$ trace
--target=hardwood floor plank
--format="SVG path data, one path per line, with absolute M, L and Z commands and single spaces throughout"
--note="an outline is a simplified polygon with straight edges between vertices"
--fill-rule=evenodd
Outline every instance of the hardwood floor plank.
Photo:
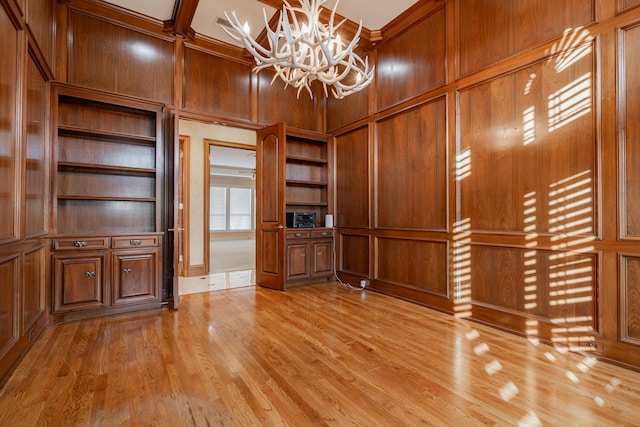
M 433 311 L 421 306 L 368 291 L 353 292 L 335 283 L 326 283 L 279 292 L 260 288 L 244 288 L 181 296 L 180 311 L 163 310 L 125 314 L 64 324 L 47 329 L 0 391 L 0 426 L 214 426 L 409 426 L 548 425 L 639 426 L 640 373 L 600 362 L 589 354 L 575 354 Z

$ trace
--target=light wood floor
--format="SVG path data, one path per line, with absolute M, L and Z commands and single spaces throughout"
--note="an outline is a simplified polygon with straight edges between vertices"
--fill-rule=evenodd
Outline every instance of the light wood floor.
M 414 304 L 367 291 L 351 291 L 335 283 L 295 288 L 285 293 L 252 287 L 181 296 L 179 311 L 162 310 L 77 322 L 48 328 L 0 392 L 0 426 L 252 426 L 429 426 L 525 425 L 572 426 L 607 426 L 640 425 L 640 373 L 609 365 L 583 355 L 568 353 L 430 310 Z

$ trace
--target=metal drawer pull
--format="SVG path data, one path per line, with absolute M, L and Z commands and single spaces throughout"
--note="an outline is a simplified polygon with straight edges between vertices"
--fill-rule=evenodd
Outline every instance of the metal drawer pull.
M 122 269 L 123 273 L 127 274 L 131 272 L 131 268 L 124 268 Z
M 92 277 L 96 276 L 96 272 L 94 271 L 88 271 L 85 273 L 86 277 Z
M 322 252 L 317 252 L 317 256 L 321 256 L 322 254 Z
M 302 233 L 295 233 L 295 237 L 301 237 L 302 235 Z
M 322 232 L 322 236 L 325 237 L 328 235 L 328 232 Z
M 306 253 L 301 253 L 300 255 L 301 257 L 305 257 L 306 255 Z
M 142 243 L 142 241 L 140 240 L 134 239 L 136 240 L 130 240 L 130 244 L 133 245 L 141 245 Z
M 73 243 L 74 247 L 83 247 L 87 246 L 87 242 L 85 241 L 77 241 Z

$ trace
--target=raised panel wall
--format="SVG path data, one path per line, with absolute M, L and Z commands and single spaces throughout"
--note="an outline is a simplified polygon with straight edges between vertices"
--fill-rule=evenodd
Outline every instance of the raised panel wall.
M 533 233 L 573 233 L 593 235 L 596 231 L 597 177 L 597 161 L 598 145 L 595 121 L 597 106 L 594 98 L 596 75 L 594 67 L 593 46 L 587 42 L 580 47 L 581 52 L 570 60 L 563 54 L 459 92 L 459 110 L 460 124 L 457 156 L 462 219 L 471 219 L 471 229 L 479 231 Z
M 173 104 L 174 59 L 173 42 L 137 31 L 70 9 L 69 13 L 68 44 L 68 83 L 159 101 L 171 105 Z
M 405 287 L 409 287 L 446 297 L 448 293 L 448 246 L 446 242 L 439 242 L 393 238 L 378 238 L 376 242 L 376 256 L 378 260 L 376 278 L 381 281 Z
M 343 227 L 361 227 L 368 228 L 370 207 L 369 200 L 369 160 L 368 127 L 363 127 L 336 138 L 336 179 L 335 183 L 336 195 L 336 213 L 335 223 Z
M 27 99 L 26 122 L 26 149 L 25 157 L 26 161 L 25 174 L 25 234 L 27 238 L 46 234 L 48 230 L 48 204 L 50 173 L 48 157 L 50 153 L 48 146 L 48 123 L 47 119 L 48 107 L 48 94 L 46 81 L 40 72 L 32 56 L 29 56 L 27 71 Z
M 272 83 L 273 77 L 273 73 L 266 71 L 262 71 L 257 75 L 258 85 L 258 123 L 267 125 L 283 121 L 286 122 L 288 127 L 319 131 L 324 131 L 318 127 L 316 118 L 318 114 L 314 100 L 310 97 L 308 92 L 304 89 L 298 94 L 297 89 L 290 86 L 285 89 L 284 83 L 278 78 Z
M 183 109 L 198 111 L 230 118 L 247 121 L 251 120 L 251 100 L 250 95 L 251 69 L 248 65 L 192 48 L 186 47 L 184 51 L 184 68 Z
M 622 227 L 621 233 L 623 238 L 640 239 L 640 166 L 640 114 L 640 69 L 638 65 L 640 61 L 640 25 L 626 29 L 620 32 L 624 47 L 620 58 L 622 74 L 621 89 L 620 93 L 622 122 L 620 132 L 622 145 L 621 149 L 622 153 L 621 175 L 624 191 L 622 195 L 621 223 Z
M 621 318 L 621 340 L 640 346 L 640 313 L 637 308 L 640 307 L 640 256 L 629 256 L 621 255 L 619 259 L 621 282 L 620 280 Z
M 326 102 L 326 112 L 327 122 L 326 127 L 329 132 L 345 125 L 367 117 L 368 113 L 369 99 L 369 94 L 371 90 L 371 84 L 369 87 L 339 100 L 329 96 Z M 370 63 L 373 61 L 370 58 Z
M 40 50 L 51 70 L 54 66 L 55 32 L 54 18 L 55 19 L 55 2 L 50 0 L 29 0 L 27 6 L 27 23 L 33 34 Z
M 22 286 L 22 320 L 21 318 L 22 331 L 28 331 L 39 319 L 46 311 L 46 281 L 47 277 L 45 269 L 47 264 L 46 259 L 46 250 L 44 245 L 33 250 L 26 252 L 24 256 Z
M 589 330 L 597 330 L 597 318 L 598 262 L 595 254 L 588 254 L 496 247 L 485 245 L 471 245 L 470 287 L 472 301 L 491 306 L 497 310 L 506 310 L 516 312 L 523 316 L 532 315 L 558 326 L 578 328 L 585 327 Z
M 566 31 L 584 26 L 595 20 L 595 0 L 517 0 L 506 2 L 490 0 L 457 0 L 455 8 L 457 12 L 458 44 L 458 75 L 463 76 L 501 61 L 560 36 Z
M 20 256 L 15 256 L 4 259 L 0 259 L 0 372 L 4 374 L 3 360 L 12 347 L 18 339 L 18 303 L 19 277 L 19 270 Z
M 341 260 L 340 270 L 351 274 L 369 277 L 369 236 L 354 235 L 345 233 L 339 235 L 339 240 Z
M 379 110 L 441 86 L 446 83 L 446 36 L 446 8 L 442 7 L 431 15 L 389 42 L 382 45 L 378 50 L 376 76 L 378 106 Z
M 640 0 L 618 0 L 618 10 L 621 11 L 640 5 Z
M 429 230 L 445 230 L 447 223 L 446 187 L 447 183 L 446 150 L 446 102 L 442 97 L 377 123 L 377 178 L 377 227 Z
M 18 235 L 18 197 L 16 189 L 17 178 L 19 173 L 18 160 L 19 153 L 18 134 L 19 124 L 17 110 L 19 103 L 18 68 L 23 50 L 18 31 L 9 17 L 3 6 L 0 6 L 0 50 L 2 54 L 2 61 L 0 61 L 0 85 L 2 96 L 2 102 L 0 102 L 0 242 L 16 239 Z

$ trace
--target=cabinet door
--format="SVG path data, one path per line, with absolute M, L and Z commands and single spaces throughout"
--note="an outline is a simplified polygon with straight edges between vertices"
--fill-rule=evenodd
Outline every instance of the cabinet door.
M 310 277 L 309 270 L 309 263 L 307 254 L 308 252 L 308 243 L 297 243 L 287 245 L 287 279 L 292 280 L 306 278 Z
M 93 254 L 82 253 L 82 254 L 54 256 L 54 312 L 58 313 L 71 311 L 103 308 L 107 304 L 104 298 L 104 279 L 105 253 Z
M 158 298 L 157 264 L 158 251 L 149 251 L 147 252 L 116 252 L 113 256 L 113 266 L 114 290 L 113 301 L 114 305 L 124 305 L 134 303 L 157 300 Z
M 313 245 L 314 250 L 313 251 L 314 254 L 313 259 L 313 270 L 312 274 L 315 276 L 324 276 L 331 275 L 333 271 L 333 263 L 332 244 L 329 240 L 329 242 L 314 242 Z

